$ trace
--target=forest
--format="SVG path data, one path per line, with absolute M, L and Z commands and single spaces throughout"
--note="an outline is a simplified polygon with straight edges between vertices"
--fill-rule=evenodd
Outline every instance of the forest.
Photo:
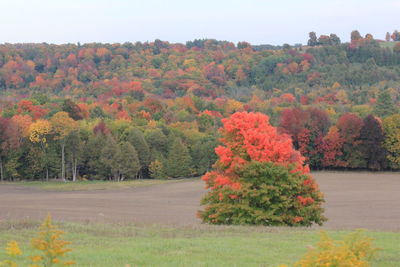
M 370 33 L 363 36 L 357 31 L 352 31 L 350 42 L 344 43 L 334 34 L 318 36 L 312 31 L 307 45 L 253 46 L 246 42 L 235 43 L 210 39 L 190 41 L 184 44 L 161 41 L 114 44 L 91 43 L 87 44 L 0 44 L 0 164 L 1 180 L 37 180 L 60 179 L 64 180 L 101 179 L 120 180 L 146 178 L 171 178 L 199 176 L 210 170 L 217 157 L 213 149 L 220 143 L 218 130 L 222 125 L 220 120 L 236 112 L 258 112 L 268 115 L 270 123 L 292 139 L 294 147 L 304 155 L 311 169 L 342 169 L 399 170 L 400 165 L 400 35 L 398 31 L 386 34 L 386 40 L 376 40 Z

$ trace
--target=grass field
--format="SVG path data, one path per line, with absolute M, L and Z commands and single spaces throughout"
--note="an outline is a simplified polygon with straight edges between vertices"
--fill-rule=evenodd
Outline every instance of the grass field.
M 15 183 L 10 185 L 0 186 L 0 262 L 6 254 L 3 249 L 9 240 L 17 240 L 21 245 L 26 257 L 33 254 L 30 248 L 30 241 L 36 234 L 39 222 L 49 212 L 58 220 L 60 228 L 66 232 L 64 239 L 73 243 L 69 246 L 73 249 L 68 258 L 77 262 L 77 266 L 87 267 L 94 266 L 114 267 L 139 266 L 272 266 L 276 267 L 281 264 L 293 264 L 303 256 L 309 246 L 316 244 L 319 239 L 319 230 L 315 228 L 287 228 L 232 226 L 213 226 L 200 224 L 195 215 L 200 208 L 199 202 L 204 192 L 204 183 L 198 179 L 186 180 L 142 180 L 122 182 L 92 182 L 62 183 L 58 182 L 44 183 Z M 326 196 L 326 215 L 329 219 L 324 227 L 334 239 L 340 239 L 354 229 L 360 227 L 375 229 L 364 233 L 374 239 L 374 246 L 382 249 L 370 266 L 397 267 L 400 261 L 399 196 L 400 185 L 398 173 L 317 172 L 313 173 Z M 112 189 L 85 192 L 84 190 Z M 27 261 L 18 266 L 29 266 Z
M 172 227 L 156 225 L 144 226 L 105 224 L 97 224 L 93 225 L 72 223 L 61 223 L 59 227 L 67 232 L 63 239 L 73 242 L 70 246 L 73 250 L 68 258 L 77 262 L 77 266 L 96 266 L 113 267 L 130 265 L 135 266 L 276 266 L 280 264 L 291 264 L 297 261 L 307 250 L 307 246 L 315 244 L 319 238 L 318 231 L 307 229 L 231 226 L 217 226 L 199 225 Z M 366 232 L 365 234 L 375 239 L 374 245 L 383 249 L 376 260 L 372 262 L 372 266 L 398 266 L 400 245 L 400 232 Z M 17 223 L 7 222 L 0 223 L 0 242 L 4 248 L 6 241 L 14 239 L 21 244 L 24 251 L 29 251 L 28 255 L 33 252 L 29 249 L 29 240 L 35 235 L 38 224 L 26 221 Z M 342 238 L 349 231 L 329 231 L 330 235 L 336 239 Z M 0 258 L 4 257 L 4 251 L 1 251 Z
M 111 181 L 81 181 L 71 182 L 53 181 L 49 182 L 35 181 L 29 182 L 31 181 L 18 182 L 14 183 L 8 182 L 2 184 L 14 184 L 20 186 L 24 186 L 41 189 L 41 190 L 56 191 L 86 191 L 95 190 L 116 189 L 131 188 L 161 184 L 181 181 L 182 179 L 167 180 L 147 179 L 140 179 L 138 180 L 133 180 L 117 182 Z M 187 178 L 183 180 L 188 180 Z

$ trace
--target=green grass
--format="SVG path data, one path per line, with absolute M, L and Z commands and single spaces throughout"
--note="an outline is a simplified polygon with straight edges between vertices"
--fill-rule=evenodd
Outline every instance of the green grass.
M 191 225 L 193 226 L 167 226 L 151 225 L 143 226 L 125 225 L 61 223 L 59 227 L 67 232 L 64 239 L 72 242 L 73 251 L 69 253 L 68 260 L 75 260 L 78 266 L 86 266 L 123 267 L 127 264 L 134 266 L 276 266 L 280 264 L 291 264 L 297 261 L 307 250 L 307 246 L 315 244 L 319 238 L 318 231 L 310 229 L 276 228 L 262 227 Z M 383 249 L 371 266 L 398 266 L 400 246 L 400 232 L 366 232 L 365 234 L 375 239 L 374 245 Z M 0 226 L 0 243 L 4 247 L 7 241 L 14 239 L 20 243 L 23 250 L 29 251 L 28 255 L 33 252 L 29 249 L 29 240 L 35 235 L 37 224 L 29 222 L 21 222 L 17 223 L 3 222 Z M 328 231 L 334 239 L 339 239 L 350 232 L 347 231 Z M 0 260 L 4 255 L 3 250 L 0 254 Z
M 132 180 L 119 182 L 109 181 L 81 181 L 71 182 L 53 181 L 49 182 L 33 181 L 31 182 L 27 181 L 11 183 L 3 183 L 6 184 L 14 184 L 20 186 L 24 186 L 36 188 L 43 190 L 54 191 L 69 191 L 92 190 L 117 189 L 138 187 L 147 186 L 158 184 L 162 184 L 174 182 L 186 181 L 190 179 L 186 179 L 160 180 L 155 179 L 142 179 L 138 180 Z

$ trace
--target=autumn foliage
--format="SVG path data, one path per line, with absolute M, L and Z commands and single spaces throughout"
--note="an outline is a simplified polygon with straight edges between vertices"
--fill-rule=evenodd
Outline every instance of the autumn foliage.
M 204 222 L 218 224 L 251 224 L 274 225 L 310 225 L 314 223 L 321 224 L 325 219 L 322 215 L 321 205 L 323 198 L 316 183 L 309 174 L 309 169 L 300 153 L 294 149 L 290 137 L 285 134 L 279 134 L 276 128 L 270 125 L 268 116 L 258 113 L 239 112 L 226 119 L 221 120 L 224 126 L 220 130 L 222 137 L 221 141 L 223 145 L 217 147 L 215 151 L 219 158 L 214 166 L 215 170 L 205 174 L 202 178 L 206 183 L 206 188 L 211 189 L 201 202 L 206 208 L 198 213 Z
M 243 42 L 236 45 L 230 42 L 207 39 L 190 41 L 184 44 L 160 41 L 117 44 L 92 43 L 79 45 L 27 44 L 0 44 L 0 180 L 43 180 L 60 178 L 64 180 L 95 179 L 113 179 L 112 164 L 103 164 L 101 155 L 104 145 L 116 154 L 120 149 L 111 146 L 125 142 L 125 130 L 129 127 L 141 132 L 140 142 L 129 141 L 138 155 L 140 166 L 137 174 L 132 173 L 125 179 L 176 176 L 200 176 L 210 169 L 210 164 L 215 158 L 214 149 L 204 143 L 215 144 L 218 137 L 217 130 L 221 125 L 221 119 L 241 111 L 267 113 L 273 126 L 292 138 L 294 148 L 304 156 L 306 164 L 313 169 L 369 169 L 376 170 L 399 169 L 398 119 L 387 119 L 398 114 L 400 109 L 400 74 L 392 68 L 400 64 L 400 53 L 375 40 L 369 33 L 364 38 L 354 30 L 351 43 L 339 45 L 340 41 L 335 34 L 318 36 L 310 32 L 310 47 L 255 45 Z M 175 156 L 173 143 L 179 139 L 185 148 L 187 170 L 179 174 L 171 172 Z M 255 148 L 247 147 L 249 159 L 271 160 L 270 155 L 264 155 Z M 400 33 L 395 32 L 387 39 L 399 40 Z

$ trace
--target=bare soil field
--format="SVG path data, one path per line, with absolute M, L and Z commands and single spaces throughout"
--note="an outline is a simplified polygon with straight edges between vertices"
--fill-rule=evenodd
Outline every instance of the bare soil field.
M 0 220 L 41 220 L 50 212 L 56 220 L 62 221 L 127 223 L 146 224 L 170 224 L 174 225 L 199 224 L 200 220 L 196 218 L 196 213 L 200 208 L 199 203 L 202 196 L 205 192 L 203 182 L 199 180 L 189 180 L 180 182 L 155 185 L 144 187 L 122 189 L 83 191 L 62 192 L 46 191 L 31 187 L 15 185 L 0 185 Z M 326 198 L 325 213 L 329 220 L 322 228 L 333 229 L 348 229 L 363 228 L 382 231 L 400 231 L 400 173 L 337 172 L 314 172 L 313 174 Z

